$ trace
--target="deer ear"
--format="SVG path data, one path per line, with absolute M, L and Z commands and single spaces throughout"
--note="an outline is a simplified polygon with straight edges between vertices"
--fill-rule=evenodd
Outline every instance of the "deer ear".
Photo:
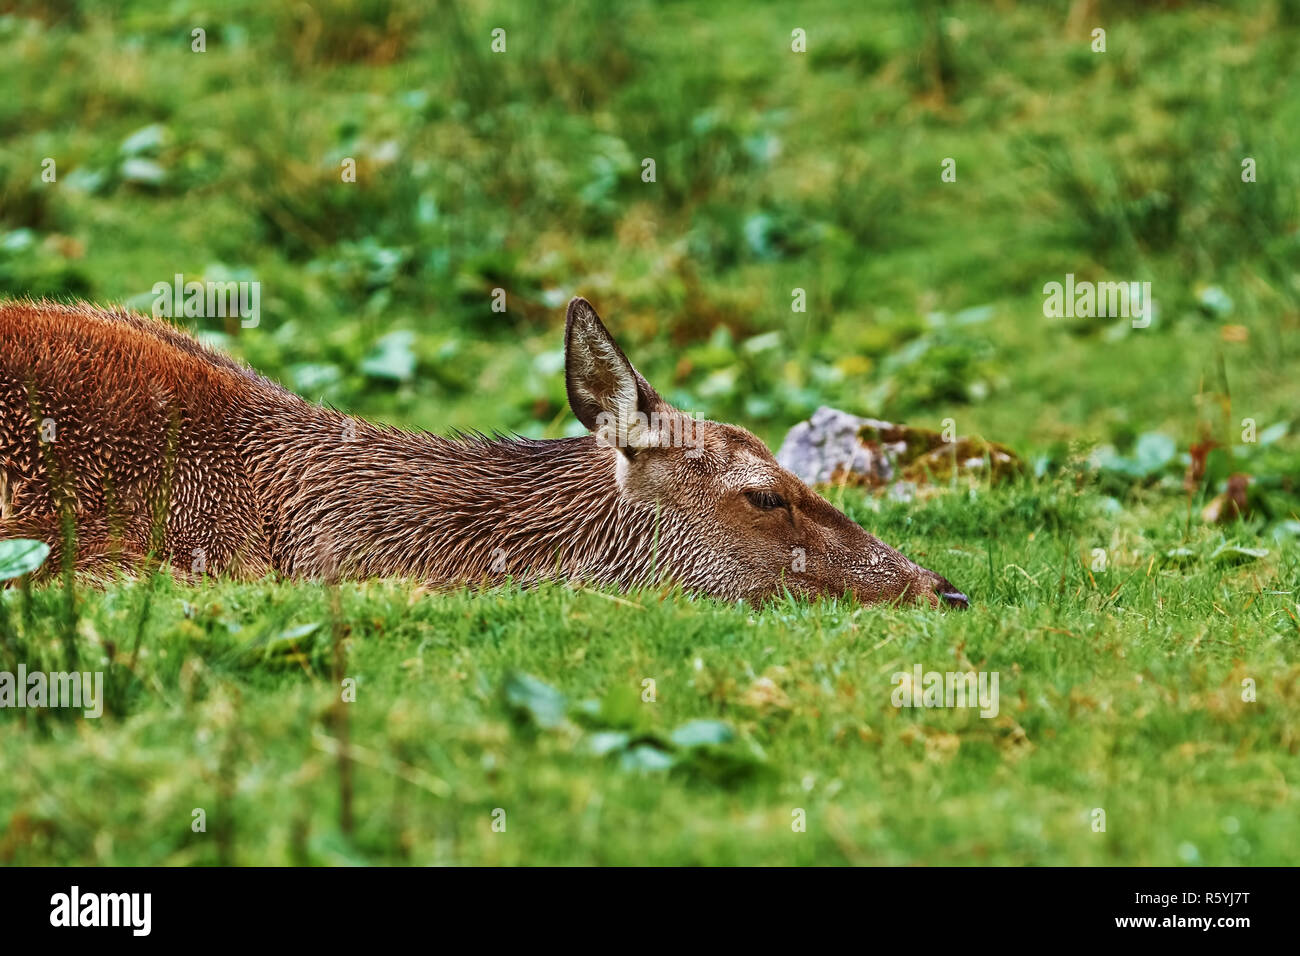
M 613 442 L 629 457 L 650 438 L 647 428 L 649 414 L 661 404 L 659 396 L 633 367 L 612 337 L 589 302 L 575 297 L 568 305 L 565 336 L 566 386 L 569 403 L 576 417 L 590 430 L 606 436 L 616 435 L 618 440 Z

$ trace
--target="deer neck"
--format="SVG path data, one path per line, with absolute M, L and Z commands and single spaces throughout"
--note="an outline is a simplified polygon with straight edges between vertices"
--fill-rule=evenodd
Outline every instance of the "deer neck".
M 542 441 L 462 436 L 454 440 L 373 425 L 325 409 L 312 422 L 261 437 L 254 482 L 269 488 L 272 563 L 287 573 L 321 577 L 405 576 L 437 586 L 511 578 L 526 582 L 561 576 L 623 586 L 654 579 L 662 566 L 660 531 L 655 509 L 628 502 L 620 493 L 616 476 L 618 451 L 599 445 L 593 437 Z

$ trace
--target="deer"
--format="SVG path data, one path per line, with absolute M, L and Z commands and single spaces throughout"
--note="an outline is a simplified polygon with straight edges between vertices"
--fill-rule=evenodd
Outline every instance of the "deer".
M 784 597 L 966 608 L 969 599 L 946 579 L 886 545 L 777 463 L 765 443 L 744 428 L 691 416 L 667 403 L 634 368 L 588 300 L 575 297 L 567 307 L 564 338 L 567 403 L 588 434 L 551 440 L 461 431 L 447 437 L 367 421 L 308 401 L 172 324 L 118 307 L 27 301 L 0 303 L 0 538 L 30 538 L 47 543 L 52 553 L 33 580 L 61 567 L 96 578 L 164 565 L 178 578 L 196 583 L 207 578 L 333 580 L 390 577 L 411 579 L 431 589 L 559 581 L 622 590 L 662 584 L 714 599 L 759 606 Z

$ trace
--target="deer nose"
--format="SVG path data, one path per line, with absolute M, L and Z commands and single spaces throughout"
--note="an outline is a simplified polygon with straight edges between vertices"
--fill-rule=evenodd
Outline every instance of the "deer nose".
M 967 595 L 957 590 L 955 586 L 945 578 L 939 577 L 935 585 L 934 592 L 946 605 L 963 610 L 969 608 L 969 601 Z

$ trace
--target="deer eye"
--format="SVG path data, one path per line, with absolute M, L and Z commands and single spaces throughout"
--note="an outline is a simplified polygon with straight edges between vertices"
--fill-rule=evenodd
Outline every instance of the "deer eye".
M 787 503 L 781 495 L 773 491 L 763 491 L 749 491 L 745 492 L 747 498 L 754 506 L 762 510 L 770 510 L 783 509 L 787 507 Z

